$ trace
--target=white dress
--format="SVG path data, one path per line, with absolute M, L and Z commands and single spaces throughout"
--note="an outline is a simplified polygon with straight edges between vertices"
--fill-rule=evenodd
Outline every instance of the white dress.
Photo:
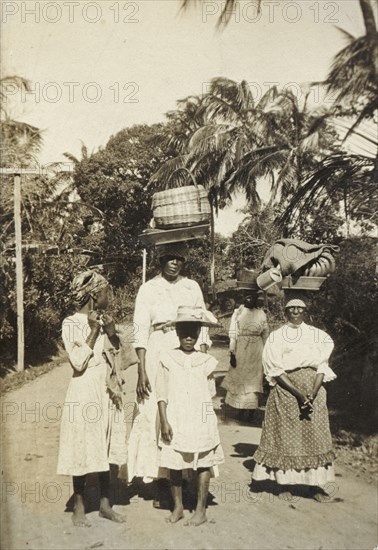
M 86 314 L 76 313 L 63 321 L 62 330 L 62 337 L 73 372 L 68 388 L 62 413 L 60 435 L 60 440 L 57 473 L 62 475 L 79 476 L 94 472 L 109 471 L 109 463 L 121 465 L 126 462 L 126 448 L 125 429 L 118 412 L 109 397 L 106 384 L 106 377 L 109 367 L 103 354 L 105 335 L 100 333 L 92 350 L 86 343 L 90 330 Z M 124 445 L 119 444 L 124 438 Z
M 205 468 L 213 468 L 224 461 L 223 451 L 220 442 L 216 415 L 213 408 L 210 378 L 217 365 L 216 358 L 200 352 L 186 354 L 178 348 L 161 353 L 156 382 L 156 389 L 157 401 L 165 401 L 167 405 L 167 418 L 173 432 L 172 442 L 166 443 L 160 436 L 159 440 L 160 454 L 160 467 L 177 470 Z
M 180 305 L 205 308 L 202 292 L 198 284 L 194 281 L 185 277 L 180 277 L 174 282 L 168 282 L 163 276 L 159 275 L 140 287 L 136 300 L 134 318 L 135 340 L 134 347 L 146 349 L 145 366 L 152 390 L 148 399 L 138 404 L 131 431 L 128 444 L 128 477 L 130 482 L 135 476 L 143 478 L 145 482 L 151 481 L 159 476 L 159 466 L 158 443 L 159 423 L 156 397 L 155 384 L 160 352 L 178 347 L 179 343 L 175 330 L 164 331 L 159 329 L 160 325 L 176 318 L 178 308 Z M 211 344 L 207 329 L 203 328 L 196 346 L 198 350 L 201 343 Z

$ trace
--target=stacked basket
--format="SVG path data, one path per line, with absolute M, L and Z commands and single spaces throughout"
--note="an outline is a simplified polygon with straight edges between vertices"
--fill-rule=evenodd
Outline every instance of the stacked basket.
M 145 245 L 155 244 L 156 245 L 189 240 L 200 238 L 208 231 L 211 214 L 211 208 L 208 199 L 208 193 L 202 185 L 191 185 L 158 192 L 154 194 L 152 200 L 153 218 L 151 228 L 143 232 L 140 238 Z
M 184 228 L 204 224 L 208 224 L 210 219 L 210 206 L 207 193 L 203 186 L 199 185 L 195 186 L 186 186 L 167 190 L 155 193 L 152 200 L 153 215 L 156 227 L 160 229 L 167 229 Z

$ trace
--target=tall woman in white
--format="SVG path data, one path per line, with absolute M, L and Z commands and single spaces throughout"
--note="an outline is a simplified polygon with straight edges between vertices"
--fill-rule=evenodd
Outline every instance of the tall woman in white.
M 138 382 L 137 387 L 138 408 L 133 424 L 129 440 L 128 455 L 128 464 L 129 480 L 136 476 L 148 482 L 159 477 L 158 454 L 158 440 L 159 428 L 158 413 L 155 384 L 159 360 L 159 355 L 162 350 L 172 350 L 180 344 L 173 323 L 179 306 L 201 307 L 205 310 L 205 306 L 202 291 L 197 283 L 181 274 L 186 259 L 187 249 L 179 243 L 170 245 L 160 246 L 158 252 L 161 269 L 161 273 L 141 286 L 136 299 L 134 318 L 134 324 L 136 332 L 136 339 L 135 346 L 139 360 Z M 205 353 L 210 345 L 207 328 L 202 328 L 196 349 Z

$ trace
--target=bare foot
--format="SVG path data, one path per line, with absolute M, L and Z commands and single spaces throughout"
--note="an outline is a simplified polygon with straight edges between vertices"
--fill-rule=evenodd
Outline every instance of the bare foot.
M 205 512 L 198 512 L 196 511 L 192 517 L 185 523 L 185 526 L 199 526 L 204 523 L 207 522 L 207 517 Z
M 321 490 L 315 490 L 312 495 L 312 498 L 316 501 L 320 503 L 330 502 L 332 501 L 332 497 L 320 489 Z
M 278 494 L 278 498 L 281 500 L 284 500 L 289 502 L 293 500 L 293 496 L 291 492 L 289 491 L 283 491 Z
M 117 523 L 125 523 L 126 521 L 126 516 L 118 513 L 113 510 L 110 506 L 107 507 L 103 506 L 105 507 L 100 507 L 99 516 L 103 518 L 108 519 Z
M 178 509 L 174 509 L 171 515 L 167 518 L 166 519 L 167 523 L 176 523 L 180 520 L 184 518 L 184 512 L 183 508 L 176 508 Z
M 74 526 L 81 527 L 91 527 L 91 524 L 86 517 L 85 512 L 84 506 L 80 504 L 76 504 L 73 511 L 72 517 L 72 521 L 74 525 Z

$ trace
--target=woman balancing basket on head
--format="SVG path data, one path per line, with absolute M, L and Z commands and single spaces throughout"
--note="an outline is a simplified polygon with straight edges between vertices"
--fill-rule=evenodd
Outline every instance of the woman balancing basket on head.
M 205 310 L 205 305 L 201 289 L 196 282 L 181 275 L 187 255 L 187 249 L 182 242 L 158 247 L 158 253 L 161 269 L 161 273 L 141 286 L 136 299 L 134 318 L 136 330 L 134 346 L 140 361 L 139 365 L 137 391 L 138 404 L 129 440 L 128 451 L 128 461 L 129 481 L 134 477 L 142 477 L 146 483 L 159 478 L 158 439 L 159 427 L 156 394 L 156 377 L 159 361 L 159 355 L 162 351 L 174 349 L 180 344 L 173 323 L 179 306 L 199 307 Z M 195 347 L 196 350 L 206 352 L 211 344 L 207 328 L 203 326 Z M 155 499 L 154 506 L 160 506 Z
M 254 455 L 256 465 L 253 474 L 253 480 L 272 480 L 278 483 L 284 496 L 291 497 L 292 485 L 307 485 L 310 489 L 311 496 L 320 502 L 330 499 L 326 491 L 327 483 L 334 481 L 333 463 L 335 456 L 332 445 L 325 389 L 323 384 L 337 378 L 327 363 L 333 349 L 333 341 L 325 332 L 303 322 L 306 305 L 302 300 L 292 299 L 286 304 L 285 311 L 287 322 L 279 329 L 272 332 L 264 347 L 262 359 L 265 374 L 272 388 L 268 399 L 260 444 Z
M 269 329 L 265 312 L 258 305 L 258 294 L 259 288 L 256 283 L 256 276 L 254 272 L 244 269 L 238 282 L 238 288 L 243 303 L 232 315 L 229 331 L 230 343 L 230 368 L 222 384 L 227 391 L 225 403 L 238 411 L 240 420 L 252 420 L 255 409 L 259 407 L 259 395 L 263 393 L 263 377 L 262 356 L 263 348 L 269 334 Z

